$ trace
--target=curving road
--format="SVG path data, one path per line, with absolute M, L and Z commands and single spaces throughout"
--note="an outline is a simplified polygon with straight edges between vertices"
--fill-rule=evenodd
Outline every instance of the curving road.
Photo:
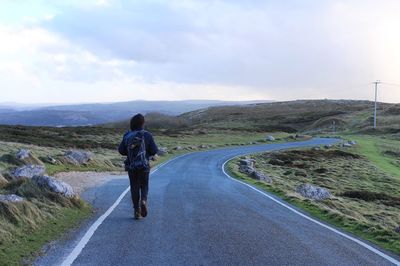
M 85 192 L 84 197 L 99 210 L 99 215 L 84 225 L 78 231 L 73 233 L 49 249 L 46 256 L 37 260 L 36 265 L 56 265 L 73 263 L 73 265 L 392 265 L 398 263 L 398 258 L 390 257 L 367 244 L 354 242 L 359 240 L 351 239 L 304 216 L 273 197 L 269 196 L 229 178 L 223 173 L 222 166 L 226 160 L 238 155 L 256 152 L 335 143 L 336 139 L 314 139 L 309 141 L 242 147 L 192 153 L 168 162 L 151 175 L 149 202 L 150 213 L 146 219 L 138 221 L 133 220 L 129 193 L 110 209 L 109 208 L 126 189 L 128 183 L 127 179 L 112 181 L 101 187 Z M 100 217 L 108 208 L 108 216 Z M 92 225 L 97 219 L 97 226 Z

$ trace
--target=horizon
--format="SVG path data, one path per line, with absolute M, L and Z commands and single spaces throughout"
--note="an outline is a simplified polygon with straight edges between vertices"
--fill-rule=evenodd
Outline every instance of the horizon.
M 268 100 L 264 99 L 258 100 L 259 99 L 243 100 L 231 100 L 209 99 L 204 98 L 202 99 L 191 99 L 169 100 L 155 100 L 151 99 L 147 100 L 143 99 L 136 99 L 120 101 L 90 102 L 57 102 L 39 103 L 21 102 L 0 102 L 0 106 L 6 107 L 7 106 L 12 107 L 12 106 L 16 107 L 18 106 L 25 107 L 23 106 L 39 107 L 47 107 L 83 105 L 100 104 L 113 104 L 117 103 L 138 102 L 191 102 L 189 101 L 198 102 L 204 101 L 207 102 L 232 102 L 245 103 L 249 102 L 270 103 L 290 102 L 299 101 L 367 101 L 372 103 L 375 101 L 372 99 L 341 99 L 339 98 L 335 99 L 331 98 L 309 99 L 303 99 L 281 100 Z M 380 101 L 378 99 L 378 103 L 393 104 L 400 104 L 396 102 Z
M 352 99 L 299 99 L 278 101 L 272 100 L 257 100 L 235 101 L 229 101 L 213 99 L 184 99 L 182 100 L 129 100 L 125 101 L 103 102 L 82 102 L 60 103 L 33 103 L 11 102 L 0 102 L 0 107 L 13 109 L 16 111 L 23 111 L 34 110 L 42 108 L 53 107 L 75 106 L 86 105 L 103 105 L 123 103 L 134 102 L 168 102 L 172 103 L 177 102 L 202 102 L 228 103 L 237 103 L 245 105 L 250 104 L 261 103 L 265 104 L 274 103 L 290 102 L 301 101 L 367 101 L 373 104 L 374 100 Z M 388 102 L 378 101 L 378 105 L 381 104 L 400 104 L 395 102 Z
M 373 81 L 380 78 L 383 82 L 379 86 L 378 101 L 400 103 L 400 78 L 397 73 L 400 66 L 400 38 L 397 33 L 400 23 L 400 2 L 393 0 L 376 1 L 370 0 L 303 1 L 289 4 L 278 1 L 168 1 L 156 0 L 147 2 L 119 0 L 56 1 L 18 1 L 4 0 L 0 12 L 0 92 L 2 101 L 35 104 L 49 103 L 66 104 L 129 101 L 126 99 L 162 100 L 209 99 L 235 101 L 261 99 L 284 101 L 300 99 L 347 99 L 374 100 Z

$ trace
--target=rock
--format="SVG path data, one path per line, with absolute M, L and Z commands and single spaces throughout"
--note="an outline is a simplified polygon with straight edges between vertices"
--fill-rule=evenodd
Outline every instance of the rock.
M 343 142 L 342 147 L 352 147 L 353 145 L 349 143 L 344 143 Z
M 255 179 L 258 180 L 263 181 L 268 183 L 272 183 L 273 182 L 272 178 L 260 172 L 255 170 L 250 176 Z
M 202 149 L 207 148 L 207 145 L 203 144 L 198 147 L 200 148 L 204 148 Z
M 246 174 L 250 175 L 255 171 L 254 166 L 255 168 L 255 162 L 257 162 L 253 159 L 247 158 L 243 159 L 240 159 L 239 162 L 240 166 L 239 167 L 239 171 Z
M 269 141 L 275 141 L 275 138 L 272 136 L 270 135 L 266 137 L 266 140 Z
M 260 172 L 255 169 L 255 165 L 256 161 L 253 159 L 248 158 L 244 158 L 239 160 L 239 171 L 246 174 L 250 177 L 254 179 L 264 181 L 268 183 L 272 183 L 272 178 L 269 177 Z
M 243 159 L 240 159 L 239 161 L 240 165 L 244 165 L 248 166 L 253 167 L 255 166 L 255 162 L 257 162 L 253 159 L 247 158 Z
M 332 148 L 332 145 L 328 144 L 326 145 L 324 145 L 325 150 L 326 149 L 328 149 Z
M 312 150 L 317 151 L 321 150 L 320 149 L 320 147 L 313 147 Z
M 353 140 L 347 142 L 351 145 L 352 145 L 352 146 L 357 144 L 357 142 Z
M 39 187 L 46 188 L 53 192 L 64 195 L 65 197 L 69 197 L 70 198 L 75 196 L 75 194 L 72 187 L 68 184 L 62 181 L 61 181 L 49 176 L 36 176 L 32 179 Z
M 173 149 L 177 151 L 183 150 L 184 149 L 180 146 L 177 146 Z
M 23 160 L 30 157 L 31 154 L 29 150 L 24 149 L 20 149 L 17 153 L 16 156 L 19 160 Z
M 252 173 L 256 170 L 252 167 L 247 165 L 240 165 L 239 167 L 239 171 L 248 175 L 254 174 Z
M 162 156 L 166 155 L 168 153 L 168 149 L 165 147 L 160 147 L 158 150 L 157 155 Z
M 75 150 L 70 150 L 66 152 L 65 152 L 64 156 L 67 160 L 69 162 L 75 165 L 78 165 L 85 164 L 92 160 L 93 155 L 91 152 Z
M 46 160 L 48 163 L 53 164 L 57 164 L 57 160 L 52 157 L 49 155 L 47 155 Z
M 17 195 L 13 194 L 8 194 L 10 195 L 0 195 L 0 202 L 7 203 L 18 202 L 22 202 L 24 199 L 21 197 Z
M 11 173 L 12 176 L 17 179 L 24 178 L 31 178 L 35 176 L 39 176 L 44 174 L 45 172 L 45 167 L 41 165 L 36 165 L 30 164 L 32 165 L 27 165 L 17 168 L 13 171 Z
M 302 184 L 297 187 L 296 192 L 303 196 L 303 197 L 319 201 L 320 200 L 324 200 L 331 197 L 331 195 L 329 191 L 323 188 L 311 185 L 312 184 Z
M 399 227 L 395 228 L 395 232 L 400 234 L 400 225 Z

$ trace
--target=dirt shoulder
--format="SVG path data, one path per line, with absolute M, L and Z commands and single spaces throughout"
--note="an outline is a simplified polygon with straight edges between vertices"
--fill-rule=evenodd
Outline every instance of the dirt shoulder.
M 87 189 L 93 187 L 99 186 L 112 180 L 117 179 L 127 178 L 126 172 L 122 172 L 117 171 L 113 172 L 96 172 L 92 171 L 82 172 L 73 171 L 71 172 L 63 172 L 55 174 L 54 176 L 59 179 L 69 184 L 73 187 L 74 191 L 80 194 Z

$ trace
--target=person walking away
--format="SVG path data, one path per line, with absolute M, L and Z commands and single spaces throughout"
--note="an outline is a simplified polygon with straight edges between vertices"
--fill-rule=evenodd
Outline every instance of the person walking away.
M 150 166 L 149 162 L 151 157 L 157 154 L 158 150 L 157 146 L 151 133 L 145 130 L 144 131 L 145 117 L 141 114 L 137 114 L 130 119 L 130 131 L 125 133 L 117 151 L 122 155 L 127 156 L 124 162 L 126 171 L 128 172 L 130 183 L 130 188 L 134 211 L 134 218 L 139 219 L 147 216 L 148 211 L 147 200 L 149 183 Z

